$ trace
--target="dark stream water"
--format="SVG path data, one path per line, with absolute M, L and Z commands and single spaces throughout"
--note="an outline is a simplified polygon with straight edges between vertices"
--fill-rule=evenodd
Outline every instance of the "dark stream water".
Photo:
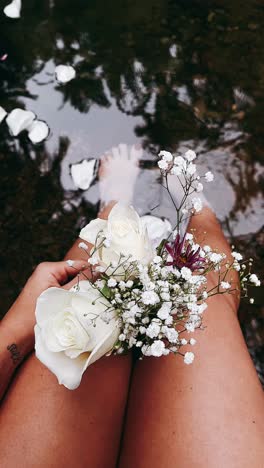
M 44 144 L 32 146 L 24 133 L 15 139 L 11 137 L 5 123 L 0 124 L 0 252 L 1 274 L 0 280 L 1 314 L 5 313 L 34 267 L 41 261 L 61 259 L 77 235 L 82 224 L 95 216 L 98 205 L 98 193 L 96 184 L 87 192 L 76 190 L 69 174 L 70 165 L 85 158 L 97 157 L 119 142 L 140 142 L 145 149 L 134 204 L 142 214 L 158 203 L 163 211 L 158 174 L 155 168 L 156 155 L 160 149 L 175 150 L 188 147 L 198 150 L 198 164 L 211 170 L 217 175 L 208 195 L 227 234 L 241 250 L 256 258 L 255 271 L 260 274 L 264 255 L 263 213 L 264 95 L 264 3 L 260 0 L 199 1 L 131 0 L 102 1 L 93 0 L 24 0 L 20 20 L 5 18 L 2 11 L 7 2 L 0 0 L 0 56 L 7 52 L 8 58 L 0 64 L 0 105 L 10 112 L 15 106 L 32 110 L 50 125 L 51 135 Z M 260 289 L 255 294 L 255 305 L 240 307 L 241 324 L 260 376 L 264 373 L 264 317 L 262 295 Z M 76 66 L 77 78 L 65 85 L 59 85 L 54 78 L 54 65 L 67 63 Z

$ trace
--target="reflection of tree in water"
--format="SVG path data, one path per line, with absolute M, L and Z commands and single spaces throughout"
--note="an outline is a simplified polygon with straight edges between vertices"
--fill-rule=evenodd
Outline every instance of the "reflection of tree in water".
M 15 298 L 19 290 L 30 274 L 34 266 L 45 260 L 57 260 L 62 258 L 73 240 L 77 236 L 81 223 L 95 216 L 94 208 L 88 203 L 81 199 L 78 192 L 64 192 L 60 185 L 60 164 L 66 152 L 69 143 L 67 139 L 60 139 L 58 152 L 55 156 L 48 154 L 44 147 L 35 152 L 33 147 L 22 137 L 19 145 L 10 141 L 7 136 L 5 143 L 0 142 L 1 185 L 0 208 L 1 242 L 0 262 L 1 270 L 5 272 L 1 277 L 0 286 L 2 302 L 2 311 L 5 312 L 9 305 Z
M 1 39 L 5 41 L 9 56 L 7 61 L 0 64 L 0 103 L 9 110 L 18 105 L 20 96 L 27 96 L 26 81 L 40 71 L 50 58 L 57 63 L 73 63 L 77 70 L 77 78 L 64 86 L 56 86 L 63 96 L 63 102 L 68 102 L 82 113 L 87 113 L 92 105 L 109 108 L 109 95 L 114 99 L 120 111 L 128 115 L 143 117 L 143 123 L 135 129 L 148 150 L 154 153 L 160 146 L 175 149 L 183 139 L 203 139 L 207 150 L 218 148 L 227 123 L 236 124 L 241 131 L 248 134 L 246 139 L 236 142 L 233 150 L 243 163 L 238 169 L 236 181 L 230 178 L 237 195 L 235 211 L 246 208 L 259 189 L 254 179 L 256 161 L 261 161 L 264 146 L 262 125 L 264 108 L 263 54 L 264 18 L 260 1 L 251 1 L 242 5 L 236 0 L 208 3 L 192 1 L 168 2 L 161 0 L 111 1 L 57 0 L 50 2 L 29 0 L 23 3 L 23 13 L 19 22 L 1 18 Z M 59 180 L 60 164 L 68 143 L 61 141 L 58 156 L 46 154 L 43 146 L 34 149 L 21 137 L 19 148 L 8 138 L 0 142 L 1 164 L 1 197 L 6 205 L 0 214 L 3 234 L 1 258 L 8 276 L 4 281 L 7 304 L 14 296 L 32 266 L 43 258 L 60 258 L 74 236 L 72 227 L 91 209 L 77 196 L 62 191 Z M 39 167 L 45 163 L 51 164 L 45 174 L 41 174 Z M 236 89 L 241 90 L 240 94 L 234 95 Z M 73 206 L 69 211 L 69 199 Z

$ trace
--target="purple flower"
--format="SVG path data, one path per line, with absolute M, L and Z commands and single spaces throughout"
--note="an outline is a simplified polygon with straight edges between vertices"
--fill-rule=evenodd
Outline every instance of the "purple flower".
M 204 262 L 205 262 L 204 258 L 199 255 L 200 251 L 200 246 L 195 250 L 193 250 L 192 246 L 189 242 L 185 240 L 185 235 L 181 241 L 179 233 L 177 235 L 174 242 L 166 243 L 165 247 L 167 251 L 172 258 L 173 259 L 165 264 L 168 266 L 173 266 L 179 269 L 183 267 L 188 267 L 192 271 L 202 268 Z

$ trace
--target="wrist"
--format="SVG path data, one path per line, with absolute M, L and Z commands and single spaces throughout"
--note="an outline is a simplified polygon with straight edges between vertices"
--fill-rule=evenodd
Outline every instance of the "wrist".
M 34 333 L 35 317 L 34 310 L 28 310 L 34 308 L 35 310 L 35 304 L 30 304 L 25 296 L 22 292 L 3 319 L 0 324 L 1 334 L 3 333 L 6 340 L 10 342 L 11 344 L 15 343 L 21 350 L 23 356 L 27 355 L 34 347 Z

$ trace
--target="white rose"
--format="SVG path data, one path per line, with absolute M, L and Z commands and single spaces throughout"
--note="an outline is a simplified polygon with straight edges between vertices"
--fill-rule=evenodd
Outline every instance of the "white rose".
M 136 211 L 130 206 L 125 205 L 121 203 L 117 203 L 111 211 L 107 220 L 97 219 L 92 221 L 80 231 L 80 238 L 94 245 L 98 236 L 109 239 L 108 246 L 102 245 L 98 252 L 100 261 L 107 267 L 112 263 L 119 262 L 121 254 L 127 257 L 131 255 L 131 260 L 137 260 L 146 265 L 153 258 L 154 254 L 151 242 L 149 238 L 145 227 Z
M 148 234 L 154 248 L 158 247 L 158 246 L 162 240 L 167 238 L 172 230 L 172 229 L 171 225 L 169 221 L 165 219 L 164 221 L 161 219 L 154 216 L 148 215 L 146 215 L 141 218 L 144 227 L 146 227 Z
M 111 351 L 118 338 L 120 331 L 117 320 L 112 318 L 108 324 L 99 317 L 110 304 L 100 294 L 88 281 L 80 281 L 80 291 L 72 290 L 68 291 L 61 288 L 49 288 L 40 295 L 37 301 L 36 310 L 35 341 L 36 357 L 55 374 L 59 382 L 69 389 L 74 389 L 79 386 L 83 374 L 87 367 Z M 91 320 L 96 318 L 94 327 Z

